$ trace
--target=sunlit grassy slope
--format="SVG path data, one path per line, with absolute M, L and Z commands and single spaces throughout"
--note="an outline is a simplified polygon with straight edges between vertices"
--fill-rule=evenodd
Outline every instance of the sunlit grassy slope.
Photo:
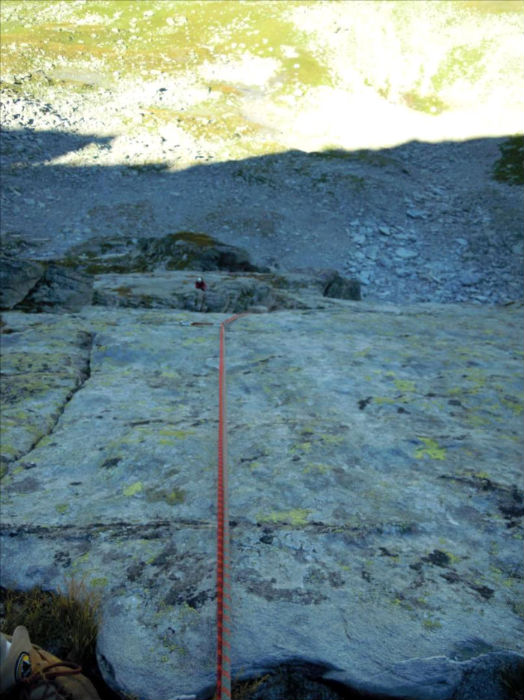
M 4 71 L 18 73 L 31 70 L 40 63 L 48 67 L 63 65 L 84 67 L 87 58 L 94 61 L 107 81 L 125 75 L 149 76 L 164 73 L 171 75 L 201 66 L 220 57 L 235 60 L 249 55 L 279 61 L 281 71 L 291 71 L 295 82 L 307 85 L 331 84 L 329 67 L 319 61 L 307 47 L 307 34 L 297 29 L 287 16 L 293 7 L 306 4 L 291 2 L 250 2 L 215 0 L 100 0 L 57 2 L 42 0 L 8 0 L 2 3 L 2 55 Z M 289 42 L 296 48 L 292 57 L 289 51 Z
M 148 128 L 172 122 L 199 141 L 219 142 L 236 138 L 235 148 L 249 152 L 274 150 L 280 146 L 386 145 L 413 137 L 433 139 L 523 131 L 517 115 L 524 110 L 522 95 L 524 4 L 518 0 L 359 0 L 326 2 L 247 0 L 1 0 L 2 77 L 12 84 L 16 76 L 30 75 L 19 89 L 38 95 L 53 90 L 93 94 L 103 88 L 116 90 L 133 83 L 190 84 L 198 89 L 183 108 L 153 99 L 143 105 Z

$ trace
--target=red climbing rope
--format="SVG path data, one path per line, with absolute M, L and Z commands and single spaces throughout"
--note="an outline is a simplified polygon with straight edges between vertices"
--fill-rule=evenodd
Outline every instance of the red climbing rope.
M 217 683 L 216 700 L 231 700 L 231 604 L 230 571 L 230 546 L 227 479 L 227 425 L 226 392 L 225 343 L 225 327 L 245 314 L 237 314 L 223 321 L 220 326 L 219 375 L 219 409 L 218 432 L 218 473 L 217 496 Z

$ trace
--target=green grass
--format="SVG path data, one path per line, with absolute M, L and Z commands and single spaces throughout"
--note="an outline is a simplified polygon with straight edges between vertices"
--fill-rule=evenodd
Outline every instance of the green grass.
M 4 609 L 1 631 L 11 635 L 17 625 L 24 625 L 28 630 L 31 641 L 64 660 L 72 661 L 87 668 L 95 664 L 95 649 L 97 633 L 101 618 L 101 600 L 98 594 L 89 588 L 82 582 L 70 579 L 65 589 L 54 593 L 35 588 L 26 592 L 1 589 Z
M 460 5 L 463 10 L 467 10 L 474 13 L 492 15 L 511 13 L 518 13 L 523 11 L 523 6 L 521 0 L 461 0 Z

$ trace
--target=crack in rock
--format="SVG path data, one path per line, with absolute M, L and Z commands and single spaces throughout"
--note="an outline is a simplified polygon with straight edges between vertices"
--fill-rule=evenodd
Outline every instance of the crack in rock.
M 57 375 L 61 379 L 59 372 L 55 372 L 44 362 L 38 367 L 39 358 L 23 345 L 23 353 L 14 346 L 12 356 L 15 369 L 18 361 L 22 366 L 22 371 L 9 371 L 10 356 L 8 352 L 3 353 L 4 366 L 8 369 L 2 373 L 2 390 L 4 423 L 3 428 L 5 444 L 9 444 L 9 429 L 25 428 L 28 433 L 38 433 L 29 443 L 26 450 L 13 450 L 11 455 L 8 450 L 2 450 L 2 462 L 7 463 L 25 459 L 47 439 L 53 435 L 68 405 L 76 394 L 83 388 L 91 376 L 91 365 L 95 334 L 84 331 L 77 331 L 74 348 L 83 354 L 76 369 L 74 385 L 65 395 L 61 404 L 48 414 L 46 426 L 44 416 L 40 426 L 31 426 L 25 414 L 40 414 L 31 407 L 31 399 L 37 394 L 55 389 L 52 383 Z M 67 354 L 64 358 L 68 369 L 73 363 Z M 33 388 L 24 388 L 24 384 L 29 386 L 33 379 Z M 37 381 L 43 377 L 44 381 Z M 32 368 L 37 365 L 36 371 Z

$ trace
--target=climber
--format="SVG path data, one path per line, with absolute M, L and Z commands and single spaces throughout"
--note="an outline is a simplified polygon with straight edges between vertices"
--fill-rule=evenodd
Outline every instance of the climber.
M 198 277 L 195 283 L 195 288 L 199 289 L 205 292 L 207 288 L 207 286 L 203 278 L 202 277 Z
M 195 288 L 203 293 L 201 294 L 200 301 L 198 311 L 202 312 L 204 310 L 205 302 L 205 293 L 207 289 L 207 286 L 203 278 L 200 275 L 195 282 Z
M 20 691 L 20 696 L 32 700 L 45 698 L 49 700 L 100 700 L 98 693 L 92 684 L 81 672 L 81 667 L 71 662 L 63 661 L 36 645 L 31 643 L 28 631 L 24 626 L 17 626 L 12 636 L 0 633 L 0 693 Z M 10 693 L 10 697 L 19 697 Z

